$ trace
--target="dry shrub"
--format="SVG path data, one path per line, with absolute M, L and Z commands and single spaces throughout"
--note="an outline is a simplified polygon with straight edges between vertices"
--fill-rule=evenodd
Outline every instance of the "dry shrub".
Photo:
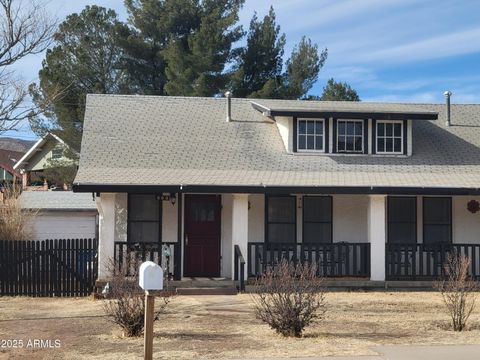
M 435 282 L 434 287 L 440 291 L 447 311 L 451 318 L 454 331 L 461 331 L 465 329 L 467 321 L 475 307 L 476 301 L 476 293 L 478 287 L 475 281 L 471 279 L 468 272 L 471 262 L 469 257 L 454 252 L 449 254 L 444 265 L 445 273 L 445 277 L 441 280 Z
M 31 240 L 33 237 L 33 220 L 37 213 L 35 210 L 25 209 L 21 209 L 19 198 L 20 192 L 14 188 L 4 188 L 3 193 L 3 202 L 0 202 L 0 240 Z
M 265 322 L 278 333 L 288 337 L 300 337 L 304 329 L 308 326 L 323 319 L 326 310 L 325 303 L 325 296 L 322 278 L 316 276 L 316 266 L 311 264 L 295 265 L 283 260 L 280 263 L 262 275 L 255 283 L 255 290 L 252 296 L 256 317 Z
M 109 266 L 110 273 L 109 284 L 110 290 L 103 303 L 104 312 L 111 321 L 120 326 L 125 337 L 132 337 L 139 336 L 143 333 L 144 325 L 145 303 L 145 296 L 144 292 L 139 285 L 139 267 L 142 262 L 138 262 L 138 266 L 131 267 L 129 273 L 117 271 L 112 261 Z M 164 290 L 159 301 L 157 297 L 154 321 L 158 320 L 165 310 L 170 301 L 172 294 L 168 288 L 168 279 L 164 278 Z M 132 274 L 131 268 L 135 269 Z

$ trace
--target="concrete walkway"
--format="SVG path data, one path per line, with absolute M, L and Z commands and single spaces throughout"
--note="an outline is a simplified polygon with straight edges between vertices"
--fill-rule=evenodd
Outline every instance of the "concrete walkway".
M 372 347 L 373 351 L 379 352 L 380 356 L 378 359 L 399 360 L 415 359 L 416 360 L 467 360 L 480 359 L 480 345 L 453 345 L 447 346 L 443 345 L 433 346 L 408 346 L 384 346 Z M 367 357 L 359 357 L 357 358 L 367 360 Z
M 480 345 L 427 345 L 423 346 L 415 345 L 391 345 L 389 346 L 372 346 L 371 349 L 379 354 L 376 356 L 330 356 L 324 357 L 292 358 L 292 360 L 476 360 L 480 360 Z M 262 360 L 275 360 L 266 358 Z
M 417 346 L 403 345 L 401 346 L 377 346 L 370 348 L 374 351 L 380 354 L 377 356 L 359 356 L 345 357 L 293 358 L 295 360 L 475 360 L 480 359 L 480 345 L 453 345 Z M 269 359 L 272 360 L 281 360 L 279 359 Z

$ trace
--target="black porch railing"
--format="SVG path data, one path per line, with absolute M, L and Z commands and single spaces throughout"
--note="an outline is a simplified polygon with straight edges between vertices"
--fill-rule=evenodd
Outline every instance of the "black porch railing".
M 162 266 L 163 270 L 171 276 L 174 272 L 175 243 L 134 242 L 114 242 L 114 260 L 115 270 L 127 276 L 134 275 L 140 262 L 148 261 L 152 261 Z
M 318 275 L 328 277 L 370 277 L 370 243 L 333 243 L 329 244 L 309 243 L 274 243 L 252 242 L 248 244 L 248 276 L 258 276 L 284 259 L 290 262 L 297 263 L 309 263 L 316 264 Z
M 437 279 L 444 276 L 444 265 L 449 253 L 453 253 L 464 255 L 469 257 L 471 262 L 469 272 L 472 277 L 476 279 L 480 279 L 480 244 L 445 244 L 441 243 L 433 244 L 390 244 L 386 243 L 386 276 L 387 280 L 430 280 Z
M 239 291 L 245 291 L 245 281 L 244 277 L 245 265 L 245 261 L 240 249 L 239 245 L 235 245 L 234 248 L 234 267 L 234 281 L 238 281 L 238 285 L 237 287 Z

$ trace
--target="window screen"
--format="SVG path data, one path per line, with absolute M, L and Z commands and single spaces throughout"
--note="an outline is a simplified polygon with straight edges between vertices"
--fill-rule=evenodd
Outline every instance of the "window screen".
M 156 195 L 144 194 L 129 194 L 128 217 L 128 242 L 161 242 L 161 200 L 157 200 Z
M 388 222 L 388 243 L 407 244 L 416 244 L 416 197 L 389 197 L 388 200 L 387 216 Z
M 267 198 L 267 242 L 286 243 L 296 243 L 296 196 L 271 196 Z
M 332 239 L 332 198 L 328 196 L 307 196 L 303 198 L 303 241 L 306 243 L 331 243 Z
M 451 198 L 424 198 L 423 203 L 424 237 L 423 242 L 427 244 L 438 243 L 451 243 L 452 222 L 451 205 Z

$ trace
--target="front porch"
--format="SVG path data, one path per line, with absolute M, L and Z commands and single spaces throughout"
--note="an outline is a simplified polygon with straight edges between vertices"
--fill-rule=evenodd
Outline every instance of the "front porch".
M 447 254 L 454 251 L 469 256 L 471 263 L 470 274 L 480 279 L 480 226 L 479 215 L 468 211 L 467 203 L 480 200 L 474 196 L 404 196 L 335 194 L 329 195 L 301 194 L 219 194 L 215 195 L 175 194 L 142 195 L 136 200 L 136 194 L 116 193 L 102 193 L 97 200 L 100 212 L 99 278 L 108 278 L 108 270 L 104 263 L 113 257 L 116 268 L 127 269 L 139 260 L 152 260 L 167 268 L 172 279 L 179 280 L 185 277 L 221 277 L 243 283 L 242 279 L 254 278 L 283 259 L 294 262 L 316 263 L 318 275 L 333 279 L 382 282 L 387 281 L 428 281 L 436 279 L 442 275 Z M 430 202 L 431 198 L 444 200 Z

